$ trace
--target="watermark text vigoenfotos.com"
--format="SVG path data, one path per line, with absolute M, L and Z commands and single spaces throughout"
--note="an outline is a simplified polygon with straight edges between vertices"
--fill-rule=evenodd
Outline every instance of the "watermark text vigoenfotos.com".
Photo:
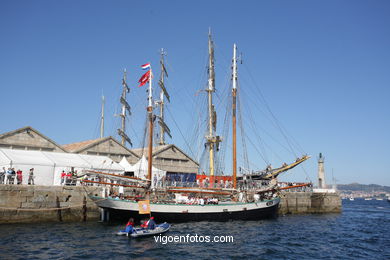
M 158 236 L 154 236 L 154 239 L 156 243 L 160 243 L 164 245 L 168 243 L 233 243 L 234 241 L 234 237 L 225 235 L 226 236 L 216 236 L 204 235 L 206 236 L 196 234 L 194 235 L 186 234 L 188 235 L 168 235 L 162 236 L 161 234 Z

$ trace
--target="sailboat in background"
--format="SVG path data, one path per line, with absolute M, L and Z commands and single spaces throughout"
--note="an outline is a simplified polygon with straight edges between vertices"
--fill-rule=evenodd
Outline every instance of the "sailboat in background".
M 148 122 L 148 146 L 147 150 L 148 170 L 147 178 L 148 185 L 132 185 L 139 190 L 140 197 L 130 199 L 117 199 L 103 196 L 91 196 L 98 206 L 109 212 L 112 217 L 119 217 L 140 219 L 144 217 L 139 212 L 138 200 L 146 200 L 150 205 L 151 214 L 160 221 L 176 222 L 189 221 L 215 220 L 219 221 L 232 220 L 257 220 L 276 216 L 280 199 L 278 195 L 276 176 L 282 172 L 286 171 L 307 160 L 309 156 L 304 156 L 292 164 L 283 166 L 274 170 L 266 170 L 260 179 L 260 186 L 247 187 L 246 180 L 237 181 L 237 163 L 236 124 L 237 97 L 238 93 L 237 82 L 238 78 L 237 67 L 237 48 L 235 43 L 233 49 L 232 80 L 232 126 L 233 130 L 232 139 L 232 187 L 216 187 L 215 182 L 216 177 L 215 166 L 215 155 L 222 138 L 216 134 L 216 113 L 213 102 L 213 95 L 215 91 L 214 46 L 211 34 L 209 32 L 208 45 L 209 60 L 208 65 L 208 85 L 206 90 L 208 101 L 208 132 L 205 145 L 209 155 L 209 181 L 206 186 L 202 185 L 195 187 L 174 187 L 170 186 L 160 187 L 152 186 L 153 144 L 153 136 L 154 122 L 156 117 L 153 112 L 152 80 L 153 74 L 150 62 L 141 67 L 150 69 L 140 79 L 140 85 L 148 84 L 148 104 L 147 108 Z M 164 95 L 169 101 L 169 96 L 164 85 L 164 75 L 167 75 L 162 54 L 161 64 L 162 76 L 159 81 L 161 92 L 160 101 L 156 102 L 160 107 L 159 123 L 162 128 L 159 143 L 164 144 L 163 133 L 169 133 L 169 129 L 163 121 L 163 101 Z M 133 179 L 133 182 L 142 181 Z

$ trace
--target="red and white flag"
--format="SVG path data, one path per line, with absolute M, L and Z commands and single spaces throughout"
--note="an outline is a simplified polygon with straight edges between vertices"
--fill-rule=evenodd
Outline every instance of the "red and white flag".
M 150 63 L 148 63 L 141 66 L 141 67 L 143 70 L 150 69 Z
M 143 75 L 142 76 L 139 80 L 138 82 L 140 83 L 139 86 L 140 87 L 146 84 L 150 79 L 151 75 L 150 70 L 148 71 Z

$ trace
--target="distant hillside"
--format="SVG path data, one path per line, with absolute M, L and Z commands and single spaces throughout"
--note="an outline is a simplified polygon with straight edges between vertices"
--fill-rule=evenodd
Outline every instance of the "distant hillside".
M 358 191 L 371 192 L 382 191 L 388 193 L 390 193 L 390 187 L 388 186 L 383 186 L 375 184 L 371 184 L 367 185 L 363 184 L 353 183 L 351 184 L 341 184 L 337 185 L 338 190 L 343 191 Z

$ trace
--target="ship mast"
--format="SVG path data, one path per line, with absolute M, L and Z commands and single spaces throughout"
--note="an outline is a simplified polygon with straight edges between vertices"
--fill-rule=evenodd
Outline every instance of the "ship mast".
M 166 144 L 165 139 L 165 134 L 168 134 L 171 138 L 170 130 L 166 124 L 165 125 L 164 116 L 164 106 L 165 104 L 164 99 L 164 95 L 169 103 L 170 99 L 170 98 L 168 93 L 165 87 L 164 80 L 164 76 L 168 77 L 164 62 L 164 56 L 166 56 L 164 49 L 161 49 L 161 57 L 160 61 L 161 69 L 160 79 L 158 83 L 161 89 L 160 94 L 160 100 L 156 103 L 159 105 L 160 111 L 159 118 L 160 132 L 160 136 L 159 145 L 164 145 Z
M 233 65 L 232 78 L 233 76 L 232 96 L 233 100 L 232 105 L 232 114 L 233 134 L 232 140 L 233 144 L 233 177 L 232 175 L 233 181 L 233 188 L 236 189 L 237 183 L 237 156 L 236 135 L 236 106 L 237 86 L 237 61 L 236 52 L 237 48 L 235 43 L 234 45 L 233 50 Z
M 100 138 L 103 138 L 104 136 L 104 114 L 105 98 L 103 94 L 102 97 L 102 101 L 101 116 L 101 123 L 100 134 Z
M 147 179 L 151 181 L 152 179 L 152 158 L 153 138 L 153 109 L 152 90 L 152 76 L 153 78 L 152 69 L 150 65 L 149 85 L 148 94 L 148 105 L 147 109 L 149 121 L 149 134 L 148 153 L 148 172 Z
M 120 102 L 122 105 L 122 110 L 120 115 L 121 119 L 121 129 L 118 129 L 118 135 L 121 136 L 121 144 L 125 146 L 127 141 L 132 147 L 132 144 L 130 138 L 125 134 L 126 127 L 125 122 L 126 124 L 126 113 L 127 111 L 129 115 L 131 114 L 130 110 L 130 106 L 127 102 L 126 99 L 126 95 L 130 90 L 127 85 L 126 80 L 126 70 L 125 68 L 122 81 L 123 91 L 122 89 L 122 94 L 120 98 Z
M 213 42 L 211 36 L 211 31 L 209 31 L 208 48 L 209 53 L 208 80 L 208 87 L 206 90 L 208 93 L 208 136 L 206 136 L 207 144 L 209 148 L 209 159 L 210 181 L 210 187 L 214 187 L 214 178 L 215 170 L 214 165 L 215 149 L 218 145 L 220 141 L 220 137 L 215 135 L 216 127 L 216 114 L 215 109 L 213 103 L 212 95 L 215 90 L 215 82 L 214 59 L 214 49 Z

